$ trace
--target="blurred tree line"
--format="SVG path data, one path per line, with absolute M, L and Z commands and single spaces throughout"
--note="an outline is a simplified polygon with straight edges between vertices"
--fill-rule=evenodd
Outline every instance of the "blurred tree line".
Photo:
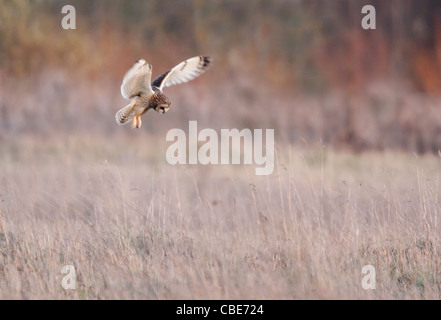
M 411 81 L 416 88 L 424 92 L 436 93 L 441 91 L 441 1 L 437 0 L 270 0 L 182 0 L 178 1 L 144 0 L 70 0 L 0 0 L 0 71 L 17 76 L 27 75 L 49 66 L 62 66 L 85 72 L 96 73 L 108 72 L 112 66 L 117 67 L 113 76 L 120 76 L 123 66 L 117 66 L 132 57 L 132 52 L 150 56 L 165 57 L 164 66 L 183 57 L 201 52 L 214 55 L 218 65 L 225 66 L 226 73 L 247 72 L 258 78 L 265 78 L 268 84 L 283 88 L 315 92 L 331 87 L 340 87 L 358 90 L 368 81 L 377 77 L 396 77 Z M 77 17 L 77 30 L 67 32 L 60 27 L 61 9 L 66 4 L 75 5 Z M 361 9 L 366 3 L 376 7 L 377 30 L 362 30 L 361 25 Z
M 155 75 L 187 57 L 204 54 L 215 57 L 215 70 L 204 75 L 203 83 L 216 89 L 206 91 L 202 110 L 195 109 L 196 85 L 189 86 L 185 91 L 178 90 L 180 108 L 176 108 L 177 121 L 184 121 L 190 117 L 214 120 L 207 125 L 226 124 L 239 127 L 271 127 L 277 129 L 280 137 L 290 142 L 322 140 L 325 144 L 349 146 L 353 150 L 398 148 L 423 152 L 428 151 L 436 152 L 441 149 L 441 0 L 182 0 L 176 1 L 148 0 L 0 0 L 0 134 L 23 131 L 42 132 L 80 126 L 84 130 L 114 131 L 114 119 L 109 114 L 109 108 L 119 96 L 118 88 L 122 76 L 133 62 L 141 57 L 153 64 Z M 76 30 L 64 30 L 61 26 L 63 5 L 73 5 L 76 9 Z M 370 4 L 376 8 L 376 30 L 364 30 L 361 25 L 363 6 Z M 49 114 L 56 119 L 48 128 L 45 114 Z M 148 130 L 158 132 L 160 124 L 152 123 Z M 89 123 L 95 117 L 105 118 L 107 122 Z M 78 108 L 92 116 L 81 117 Z M 19 113 L 13 106 L 18 106 L 24 111 Z

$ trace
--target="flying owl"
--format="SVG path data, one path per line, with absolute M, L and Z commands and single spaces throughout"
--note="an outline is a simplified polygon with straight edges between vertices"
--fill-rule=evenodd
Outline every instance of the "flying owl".
M 118 124 L 122 125 L 127 123 L 132 119 L 132 128 L 140 128 L 142 123 L 140 117 L 150 109 L 153 109 L 162 114 L 166 113 L 170 109 L 171 102 L 167 96 L 162 92 L 163 88 L 178 84 L 185 83 L 196 78 L 204 72 L 212 63 L 212 58 L 205 56 L 196 56 L 180 63 L 176 66 L 157 77 L 153 82 L 151 82 L 152 66 L 143 59 L 138 60 L 125 75 L 121 87 L 121 93 L 124 98 L 131 100 L 130 104 L 118 111 L 115 117 Z

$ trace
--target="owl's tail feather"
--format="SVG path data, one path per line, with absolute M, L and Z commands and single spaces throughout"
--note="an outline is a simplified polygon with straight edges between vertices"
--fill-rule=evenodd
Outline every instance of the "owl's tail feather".
M 133 115 L 134 110 L 133 110 L 135 103 L 134 105 L 134 101 L 131 102 L 131 103 L 123 108 L 117 112 L 115 116 L 116 122 L 120 125 L 126 124 L 126 123 L 130 121 Z

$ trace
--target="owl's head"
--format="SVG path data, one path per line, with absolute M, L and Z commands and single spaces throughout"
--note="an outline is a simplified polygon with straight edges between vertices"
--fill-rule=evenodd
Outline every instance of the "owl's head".
M 166 95 L 165 95 L 161 92 L 156 92 L 157 99 L 156 100 L 156 105 L 154 108 L 156 111 L 162 114 L 164 114 L 169 110 L 171 103 L 171 102 Z

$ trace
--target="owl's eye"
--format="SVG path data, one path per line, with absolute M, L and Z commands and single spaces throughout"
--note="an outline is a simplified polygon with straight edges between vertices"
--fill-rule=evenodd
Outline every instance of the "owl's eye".
M 157 107 L 156 111 L 162 114 L 166 113 L 167 112 L 169 108 L 168 106 L 161 105 Z

